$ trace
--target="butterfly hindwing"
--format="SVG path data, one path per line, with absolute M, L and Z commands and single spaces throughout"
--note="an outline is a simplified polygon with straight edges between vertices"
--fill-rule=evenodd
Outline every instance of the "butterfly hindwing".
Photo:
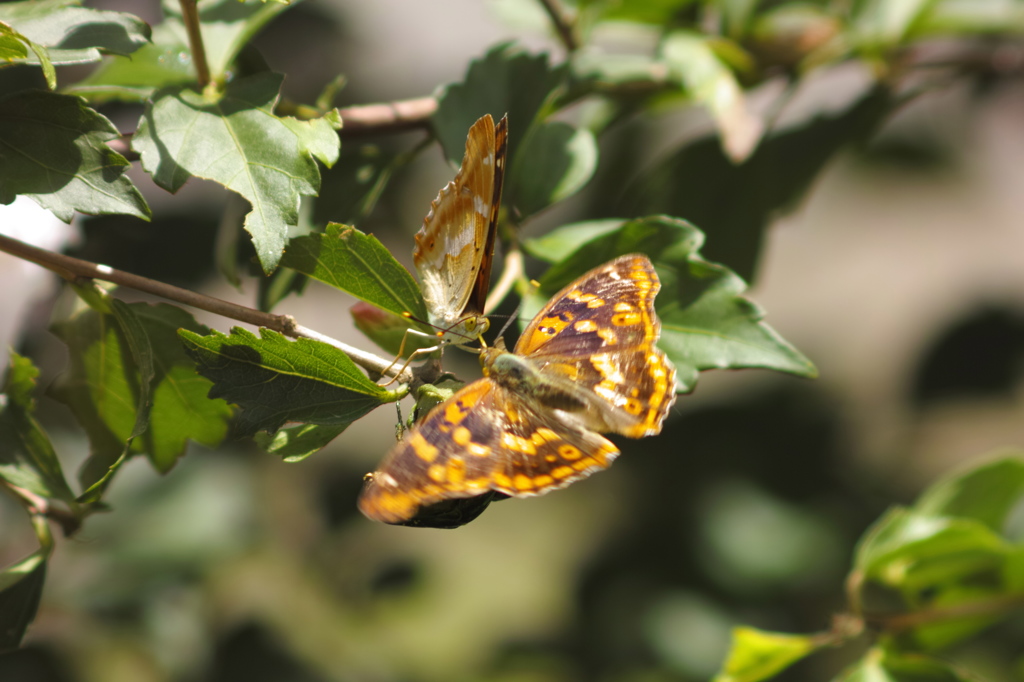
M 423 294 L 432 323 L 450 334 L 450 340 L 464 343 L 476 337 L 472 332 L 480 327 L 486 328 L 486 318 L 482 318 L 485 300 L 489 289 L 507 147 L 507 121 L 503 117 L 496 127 L 490 115 L 485 115 L 474 123 L 468 134 L 465 156 L 456 178 L 442 189 L 434 201 L 421 229 L 415 236 L 414 264 L 421 277 Z

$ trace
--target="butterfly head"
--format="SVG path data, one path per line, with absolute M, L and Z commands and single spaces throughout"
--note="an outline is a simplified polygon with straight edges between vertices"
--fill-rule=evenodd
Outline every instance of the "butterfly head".
M 461 346 L 466 345 L 478 340 L 489 329 L 490 323 L 487 317 L 477 314 L 470 314 L 453 323 L 435 325 L 440 329 L 437 334 L 443 343 Z

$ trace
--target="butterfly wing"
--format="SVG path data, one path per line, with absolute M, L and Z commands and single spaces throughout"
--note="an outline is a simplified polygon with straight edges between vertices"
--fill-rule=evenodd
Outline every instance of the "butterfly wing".
M 515 353 L 525 357 L 548 377 L 572 387 L 573 393 L 587 404 L 584 421 L 596 431 L 612 431 L 631 437 L 657 434 L 675 399 L 675 368 L 656 344 L 660 334 L 660 323 L 654 311 L 654 300 L 660 286 L 654 267 L 645 255 L 632 254 L 620 257 L 586 273 L 555 295 L 526 328 L 515 348 Z
M 432 411 L 385 457 L 378 470 L 368 476 L 359 501 L 359 508 L 368 518 L 389 523 L 402 523 L 415 516 L 419 508 L 450 499 L 474 497 L 491 490 L 518 497 L 534 496 L 563 487 L 609 465 L 618 453 L 617 447 L 603 437 L 584 428 L 577 420 L 533 404 L 528 397 L 513 395 L 489 379 L 481 379 L 466 386 Z
M 482 316 L 489 287 L 507 148 L 507 119 L 503 117 L 496 127 L 490 115 L 486 115 L 476 121 L 469 131 L 464 159 L 456 178 L 440 191 L 415 238 L 414 264 L 421 277 L 424 297 L 432 323 L 448 333 L 446 337 L 457 343 L 465 343 L 486 329 L 487 321 Z

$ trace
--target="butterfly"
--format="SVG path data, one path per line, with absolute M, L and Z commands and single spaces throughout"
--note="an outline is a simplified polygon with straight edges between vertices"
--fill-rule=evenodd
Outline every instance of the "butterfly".
M 384 459 L 377 471 L 367 475 L 358 508 L 369 518 L 391 524 L 407 523 L 421 508 L 454 499 L 474 497 L 494 492 L 516 497 L 535 496 L 564 487 L 610 465 L 620 450 L 599 432 L 612 432 L 634 438 L 657 434 L 675 399 L 675 368 L 656 344 L 661 326 L 654 310 L 654 299 L 661 285 L 649 259 L 642 254 L 623 255 L 586 273 L 557 293 L 528 325 L 511 353 L 500 343 L 480 351 L 484 377 L 467 385 L 429 412 Z
M 477 120 L 469 130 L 464 158 L 456 177 L 440 191 L 415 238 L 413 261 L 420 276 L 430 324 L 440 330 L 438 334 L 442 342 L 463 345 L 476 339 L 489 328 L 489 322 L 483 313 L 490 282 L 507 151 L 507 115 L 496 124 L 488 113 Z

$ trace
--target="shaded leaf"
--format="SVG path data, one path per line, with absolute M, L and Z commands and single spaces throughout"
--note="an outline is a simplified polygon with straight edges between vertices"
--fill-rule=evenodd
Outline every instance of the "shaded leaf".
M 770 678 L 820 647 L 812 637 L 764 631 L 749 627 L 735 627 L 733 631 L 733 640 L 728 657 L 722 669 L 714 678 L 714 682 L 756 682 Z
M 622 1 L 605 3 L 602 18 L 606 19 L 663 25 L 670 22 L 691 6 L 696 4 L 696 0 L 620 0 Z
M 863 48 L 878 50 L 897 47 L 907 39 L 917 25 L 934 6 L 940 4 L 934 0 L 862 0 L 858 5 L 858 9 L 853 18 L 852 39 Z
M 713 368 L 730 369 L 761 367 L 807 376 L 816 376 L 816 370 L 811 362 L 763 322 L 764 312 L 741 294 L 747 289 L 745 283 L 727 268 L 704 260 L 699 253 L 703 240 L 701 232 L 687 222 L 673 218 L 655 216 L 621 223 L 618 229 L 612 230 L 603 222 L 563 228 L 570 235 L 564 242 L 571 245 L 592 230 L 600 236 L 585 242 L 548 270 L 540 280 L 541 287 L 526 300 L 525 311 L 530 316 L 553 294 L 589 269 L 623 254 L 637 252 L 649 254 L 656 267 L 662 286 L 655 303 L 662 326 L 660 344 L 677 368 L 678 391 L 685 392 L 693 389 L 699 371 Z M 563 230 L 557 230 L 543 239 L 552 244 Z
M 204 40 L 208 64 L 213 78 L 221 80 L 228 76 L 239 53 L 268 22 L 289 8 L 289 4 L 280 2 L 239 2 L 235 0 L 216 0 L 212 2 L 203 2 L 199 8 L 200 24 Z M 163 4 L 169 21 L 181 26 L 180 4 L 176 2 Z
M 42 497 L 59 499 L 70 503 L 75 499 L 66 481 L 58 458 L 48 437 L 33 416 L 35 409 L 34 393 L 39 372 L 29 359 L 12 352 L 5 382 L 4 395 L 0 397 L 0 477 L 11 484 L 25 489 Z
M 47 565 L 45 552 L 40 550 L 0 573 L 0 655 L 18 648 L 27 629 L 35 617 L 41 597 L 45 578 Z
M 742 162 L 750 156 L 764 132 L 764 124 L 748 105 L 743 91 L 731 69 L 721 61 L 713 49 L 707 36 L 683 31 L 677 31 L 668 36 L 663 42 L 660 49 L 662 57 L 668 65 L 672 75 L 680 81 L 693 100 L 707 107 L 721 136 L 723 150 L 732 162 Z
M 563 66 L 551 67 L 546 53 L 532 55 L 509 43 L 493 47 L 483 58 L 472 61 L 462 81 L 447 85 L 439 96 L 438 107 L 432 119 L 433 127 L 448 159 L 456 165 L 461 161 L 465 148 L 466 132 L 479 117 L 489 112 L 496 121 L 507 113 L 509 121 L 508 158 L 515 162 L 519 145 L 553 93 L 565 80 L 567 69 Z
M 581 128 L 577 129 L 566 123 L 556 121 L 534 125 L 523 142 L 522 152 L 512 166 L 507 194 L 507 203 L 514 206 L 520 218 L 531 215 L 578 192 L 592 177 L 597 165 L 598 157 L 597 141 L 589 130 Z
M 371 382 L 342 351 L 321 342 L 305 339 L 291 341 L 271 330 L 261 329 L 261 337 L 236 327 L 229 336 L 219 332 L 203 336 L 186 330 L 179 331 L 187 352 L 197 363 L 199 372 L 214 382 L 209 397 L 225 399 L 240 406 L 239 427 L 243 434 L 252 434 L 260 430 L 272 432 L 288 421 L 338 426 L 347 425 L 382 404 L 400 399 L 406 390 L 390 391 Z
M 175 193 L 191 175 L 212 180 L 243 196 L 253 207 L 246 217 L 245 228 L 251 235 L 263 269 L 269 273 L 276 268 L 286 241 L 289 227 L 297 225 L 300 197 L 314 195 L 319 191 L 320 173 L 314 158 L 330 166 L 336 158 L 340 143 L 336 131 L 341 125 L 336 111 L 313 121 L 300 121 L 274 115 L 282 76 L 268 72 L 232 81 L 221 95 L 208 95 L 184 88 L 169 88 L 159 91 L 148 106 L 133 140 L 133 148 L 140 153 L 143 165 L 159 185 Z
M 680 148 L 628 186 L 625 195 L 625 213 L 632 215 L 666 214 L 683 217 L 702 227 L 710 240 L 704 254 L 708 259 L 726 264 L 747 281 L 752 279 L 766 228 L 778 213 L 796 202 L 828 161 L 847 144 L 864 139 L 880 124 L 898 102 L 880 87 L 839 115 L 818 117 L 798 127 L 766 136 L 751 157 L 741 164 L 733 164 L 723 153 L 716 137 L 703 137 Z
M 212 384 L 196 374 L 194 365 L 181 347 L 177 334 L 179 327 L 201 332 L 208 331 L 184 311 L 171 305 L 125 304 L 111 299 L 113 310 L 119 310 L 118 315 L 88 309 L 54 326 L 54 331 L 69 347 L 71 366 L 54 389 L 55 396 L 70 407 L 90 437 L 91 455 L 81 474 L 83 486 L 89 488 L 106 475 L 124 454 L 146 453 L 157 471 L 167 472 L 185 451 L 190 439 L 213 447 L 225 437 L 231 410 L 226 403 L 206 398 Z M 147 344 L 148 360 L 131 347 Z M 123 322 L 129 314 L 132 321 L 130 325 Z
M 150 211 L 143 198 L 125 174 L 130 164 L 125 158 L 109 149 L 104 143 L 119 136 L 118 130 L 108 120 L 76 97 L 40 91 L 23 91 L 0 100 L 0 144 L 8 150 L 0 157 L 0 203 L 10 204 L 17 195 L 27 195 L 68 223 L 76 210 L 90 214 L 122 213 L 145 219 L 150 218 Z
M 354 228 L 336 224 L 329 224 L 325 233 L 308 235 L 292 239 L 282 261 L 283 265 L 346 292 L 360 299 L 397 315 L 408 312 L 421 321 L 427 319 L 426 308 L 418 285 L 411 275 L 374 236 L 365 234 Z
M 334 425 L 304 424 L 296 426 L 282 428 L 272 435 L 264 432 L 257 433 L 255 437 L 257 444 L 269 453 L 277 455 L 287 462 L 299 462 L 323 448 L 347 428 L 349 423 Z
M 149 25 L 132 14 L 81 7 L 79 2 L 72 0 L 25 0 L 27 1 L 0 4 L 0 21 L 10 25 L 33 42 L 46 48 L 48 58 L 53 64 L 62 65 L 100 61 L 102 54 L 128 55 L 148 43 L 150 35 Z M 30 56 L 25 61 L 38 64 L 38 56 Z
M 974 678 L 968 677 L 947 663 L 924 656 L 912 654 L 899 654 L 888 652 L 876 647 L 868 651 L 859 662 L 836 677 L 836 682 L 979 682 Z

